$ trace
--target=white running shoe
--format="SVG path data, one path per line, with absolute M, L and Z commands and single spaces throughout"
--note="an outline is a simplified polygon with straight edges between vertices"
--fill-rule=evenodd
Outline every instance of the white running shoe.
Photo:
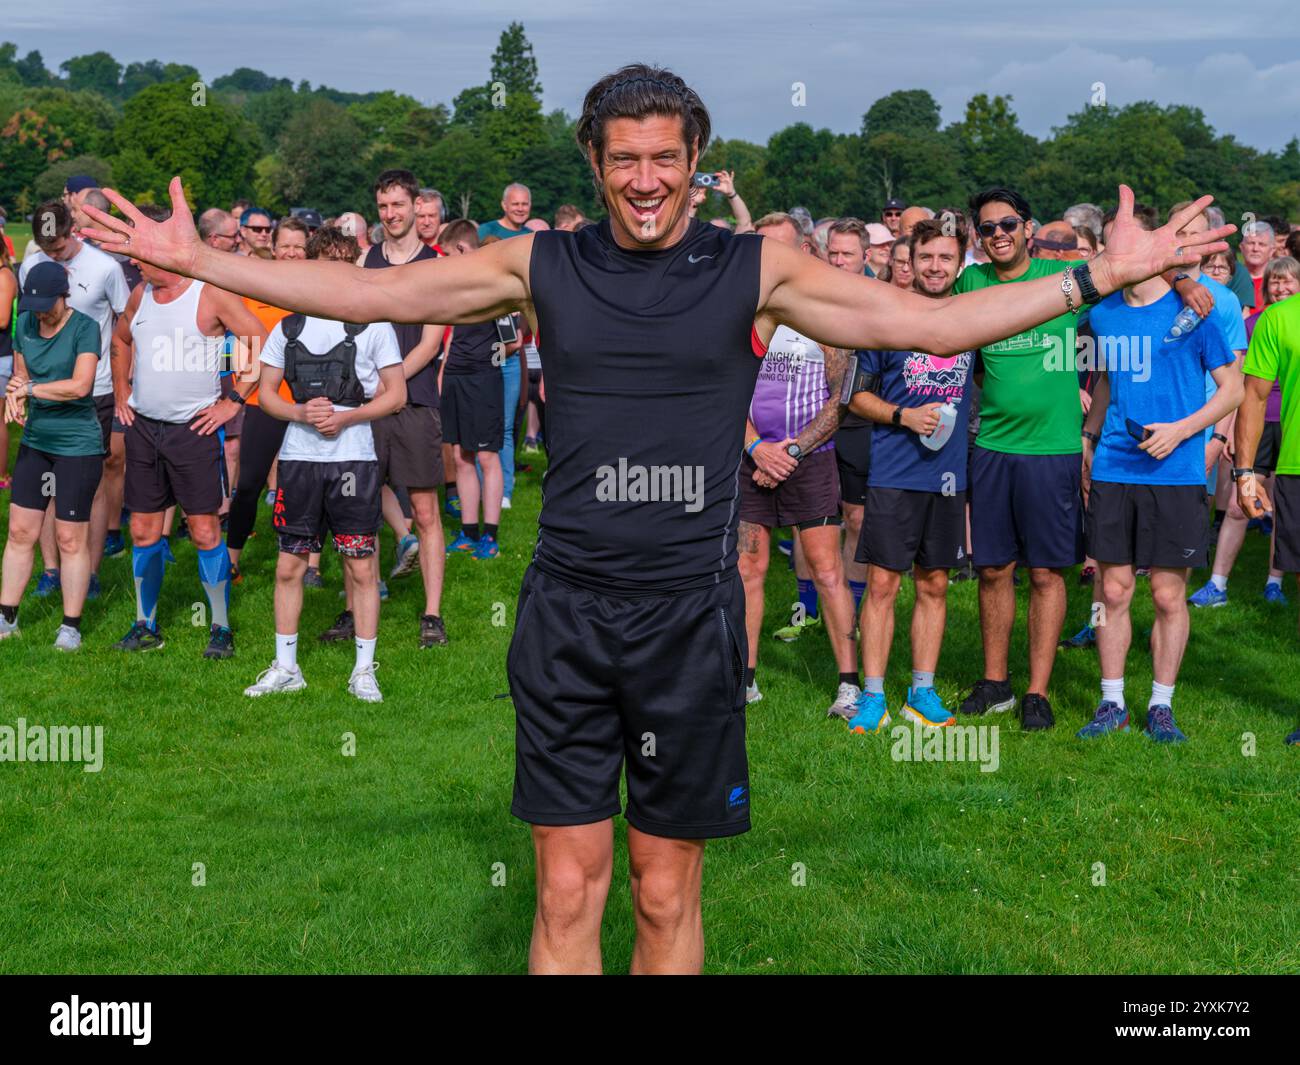
M 80 649 L 82 645 L 82 636 L 79 630 L 71 626 L 61 624 L 57 631 L 54 646 L 56 650 L 67 652 L 74 652 Z
M 259 674 L 254 684 L 245 689 L 244 694 L 250 697 L 257 697 L 271 693 L 299 691 L 306 688 L 307 684 L 299 667 L 295 666 L 292 670 L 286 669 L 274 660 L 270 667 Z
M 747 687 L 746 696 L 746 705 L 756 703 L 762 700 L 763 696 L 759 689 L 756 681 Z
M 837 695 L 834 701 L 828 709 L 827 716 L 831 718 L 841 718 L 847 721 L 857 714 L 856 703 L 861 694 L 861 690 L 857 685 L 843 682 L 839 684 Z
M 512 504 L 510 496 L 503 496 L 501 503 L 501 509 L 506 510 L 512 509 Z
M 19 635 L 19 628 L 16 619 L 10 622 L 0 615 L 0 639 L 3 639 Z
M 363 701 L 374 703 L 382 702 L 383 698 L 375 678 L 376 662 L 368 666 L 355 668 L 351 675 L 348 686 L 348 692 Z

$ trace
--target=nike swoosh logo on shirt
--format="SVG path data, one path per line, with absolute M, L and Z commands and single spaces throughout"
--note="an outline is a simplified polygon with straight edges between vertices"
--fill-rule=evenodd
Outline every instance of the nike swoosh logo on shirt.
M 706 259 L 711 259 L 715 257 L 715 254 L 697 256 L 693 254 L 688 254 L 688 263 L 695 264 Z

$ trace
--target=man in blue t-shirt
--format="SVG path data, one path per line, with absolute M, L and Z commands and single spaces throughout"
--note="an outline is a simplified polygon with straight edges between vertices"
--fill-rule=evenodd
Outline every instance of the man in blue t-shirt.
M 1205 504 L 1206 430 L 1235 409 L 1243 397 L 1241 370 L 1230 344 L 1212 317 L 1176 339 L 1166 339 L 1182 304 L 1163 277 L 1156 277 L 1105 297 L 1090 313 L 1099 379 L 1084 430 L 1085 537 L 1089 555 L 1099 562 L 1097 638 L 1101 670 L 1101 701 L 1092 720 L 1077 733 L 1083 739 L 1129 729 L 1122 676 L 1131 638 L 1130 606 L 1137 567 L 1148 567 L 1156 616 L 1152 638 L 1153 681 L 1145 733 L 1160 743 L 1186 740 L 1172 718 L 1172 695 L 1189 631 L 1186 586 L 1190 568 L 1206 564 L 1209 519 Z M 1212 400 L 1205 400 L 1204 373 L 1211 373 L 1217 388 Z M 1135 214 L 1149 228 L 1155 223 Z
M 964 557 L 967 448 L 974 352 L 942 357 L 914 351 L 858 351 L 859 369 L 879 381 L 874 390 L 855 393 L 849 409 L 874 423 L 866 497 L 856 560 L 869 566 L 860 622 L 865 684 L 848 728 L 857 733 L 879 732 L 890 722 L 883 682 L 893 635 L 895 602 L 904 571 L 913 570 L 916 593 L 912 630 L 912 680 L 902 709 L 905 716 L 927 727 L 952 726 L 955 719 L 935 689 L 934 678 L 944 634 L 949 569 L 958 566 Z M 966 227 L 939 220 L 921 220 L 912 231 L 913 288 L 937 300 L 949 296 L 964 260 Z M 927 442 L 945 420 L 940 410 L 950 404 L 955 410 L 943 444 L 935 449 Z

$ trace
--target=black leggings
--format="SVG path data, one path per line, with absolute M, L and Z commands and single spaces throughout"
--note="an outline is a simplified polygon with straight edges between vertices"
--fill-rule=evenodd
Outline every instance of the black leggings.
M 288 424 L 263 412 L 259 406 L 248 405 L 241 438 L 238 482 L 230 504 L 227 531 L 227 544 L 231 549 L 242 550 L 255 525 L 257 504 L 283 441 Z

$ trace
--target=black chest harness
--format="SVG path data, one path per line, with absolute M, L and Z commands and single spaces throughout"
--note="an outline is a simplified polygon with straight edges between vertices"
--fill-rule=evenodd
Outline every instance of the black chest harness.
M 335 404 L 347 407 L 359 407 L 366 402 L 363 385 L 356 376 L 356 337 L 367 328 L 366 324 L 344 323 L 345 338 L 324 354 L 312 352 L 299 340 L 305 321 L 304 314 L 292 314 L 282 320 L 282 330 L 287 342 L 285 348 L 284 380 L 289 384 L 295 403 L 304 403 L 313 398 L 325 397 Z

